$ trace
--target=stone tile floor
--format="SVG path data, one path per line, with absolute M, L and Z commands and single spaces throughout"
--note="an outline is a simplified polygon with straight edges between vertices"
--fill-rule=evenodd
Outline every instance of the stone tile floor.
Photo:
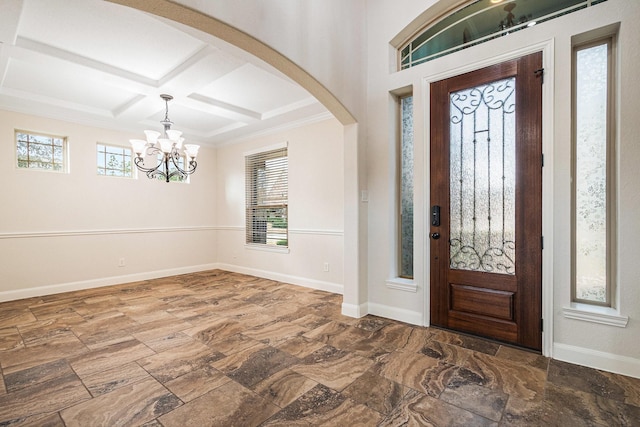
M 640 426 L 640 380 L 556 361 L 489 341 L 438 329 L 418 327 L 373 316 L 353 320 L 340 314 L 342 296 L 249 276 L 218 270 L 10 302 L 0 303 L 0 425 L 63 426 L 310 426 Z

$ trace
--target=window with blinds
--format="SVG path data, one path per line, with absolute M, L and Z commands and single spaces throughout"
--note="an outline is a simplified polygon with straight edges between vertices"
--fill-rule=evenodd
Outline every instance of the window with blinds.
M 246 174 L 246 243 L 288 247 L 288 166 L 287 147 L 271 150 L 245 156 Z

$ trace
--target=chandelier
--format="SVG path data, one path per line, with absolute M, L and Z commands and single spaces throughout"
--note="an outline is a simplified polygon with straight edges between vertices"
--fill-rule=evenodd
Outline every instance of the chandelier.
M 174 177 L 179 177 L 180 181 L 196 171 L 197 164 L 196 159 L 200 145 L 184 144 L 184 158 L 181 153 L 184 139 L 181 131 L 171 129 L 172 122 L 168 119 L 168 102 L 174 98 L 170 95 L 163 94 L 159 96 L 165 101 L 165 118 L 159 122 L 165 127 L 163 133 L 145 129 L 146 140 L 135 139 L 129 140 L 136 155 L 134 163 L 139 170 L 146 173 L 149 178 L 155 179 L 162 178 L 168 183 Z M 145 167 L 145 158 L 155 158 L 158 165 L 149 168 Z

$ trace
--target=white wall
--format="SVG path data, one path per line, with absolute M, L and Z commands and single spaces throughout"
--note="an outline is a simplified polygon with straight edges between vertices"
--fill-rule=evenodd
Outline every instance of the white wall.
M 344 153 L 344 241 L 345 247 L 343 312 L 353 316 L 365 315 L 368 296 L 367 276 L 368 248 L 367 239 L 368 221 L 367 204 L 360 200 L 360 193 L 367 190 L 366 139 L 367 104 L 366 99 L 367 78 L 366 55 L 366 8 L 368 3 L 364 0 L 304 0 L 277 0 L 266 2 L 258 0 L 221 1 L 179 0 L 182 4 L 216 18 L 252 36 L 286 57 L 307 72 L 333 95 L 358 123 L 345 122 L 344 143 L 342 149 Z M 281 58 L 276 58 L 270 63 L 293 78 L 301 76 L 291 70 L 290 64 L 283 64 Z M 300 83 L 314 93 L 318 86 L 301 78 Z M 326 106 L 341 116 L 341 108 L 336 108 L 331 99 Z M 130 0 L 112 0 L 130 5 Z M 180 21 L 190 25 L 186 18 Z M 191 24 L 198 26 L 196 19 Z
M 219 223 L 218 240 L 218 260 L 221 267 L 229 270 L 253 274 L 335 292 L 343 293 L 343 245 L 344 218 L 343 167 L 342 149 L 343 143 L 343 127 L 335 118 L 325 121 L 218 148 L 217 157 L 217 180 L 219 199 L 217 216 Z M 284 142 L 288 143 L 289 176 L 289 253 L 251 249 L 245 245 L 245 154 Z M 329 272 L 323 271 L 325 261 L 329 263 Z
M 199 167 L 188 184 L 162 182 L 151 180 L 141 173 L 137 180 L 98 176 L 96 170 L 96 142 L 127 146 L 129 139 L 139 136 L 73 124 L 61 121 L 0 110 L 0 167 L 4 172 L 0 195 L 3 202 L 0 211 L 0 301 L 94 286 L 117 283 L 201 269 L 216 261 L 215 228 L 216 220 L 215 151 L 204 146 L 198 159 Z M 17 169 L 15 162 L 15 129 L 65 136 L 68 137 L 70 172 L 64 174 L 33 170 Z M 125 267 L 118 266 L 120 258 L 125 258 Z
M 547 326 L 545 334 L 549 338 L 545 353 L 565 360 L 640 377 L 640 325 L 635 320 L 640 314 L 640 266 L 635 259 L 640 252 L 640 200 L 638 189 L 640 185 L 640 146 L 637 142 L 640 126 L 637 116 L 640 105 L 640 83 L 637 72 L 640 66 L 640 55 L 637 50 L 640 33 L 637 22 L 640 17 L 640 2 L 613 0 L 462 51 L 401 72 L 389 72 L 393 59 L 389 42 L 407 25 L 433 2 L 419 2 L 411 0 L 368 2 L 368 122 L 369 220 L 369 303 L 374 309 L 409 321 L 423 315 L 428 321 L 428 241 L 424 238 L 429 230 L 425 221 L 428 202 L 428 125 L 427 120 L 428 80 L 464 67 L 483 64 L 487 61 L 538 44 L 547 44 L 545 90 L 552 90 L 545 107 L 545 191 L 544 198 L 545 240 L 546 314 L 553 318 L 552 327 Z M 625 328 L 566 318 L 562 308 L 570 306 L 570 205 L 571 77 L 570 57 L 572 36 L 608 25 L 621 21 L 619 38 L 618 161 L 618 197 L 617 288 L 616 308 L 610 314 L 631 319 Z M 395 254 L 390 243 L 396 240 L 395 171 L 393 99 L 388 93 L 407 86 L 413 86 L 416 187 L 415 194 L 415 293 L 389 288 L 384 282 L 394 275 Z

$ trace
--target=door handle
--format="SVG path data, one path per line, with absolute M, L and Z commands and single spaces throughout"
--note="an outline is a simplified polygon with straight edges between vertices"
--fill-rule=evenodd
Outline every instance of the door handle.
M 435 232 L 431 234 L 431 238 L 435 240 L 438 240 L 440 237 L 440 233 L 436 232 Z

